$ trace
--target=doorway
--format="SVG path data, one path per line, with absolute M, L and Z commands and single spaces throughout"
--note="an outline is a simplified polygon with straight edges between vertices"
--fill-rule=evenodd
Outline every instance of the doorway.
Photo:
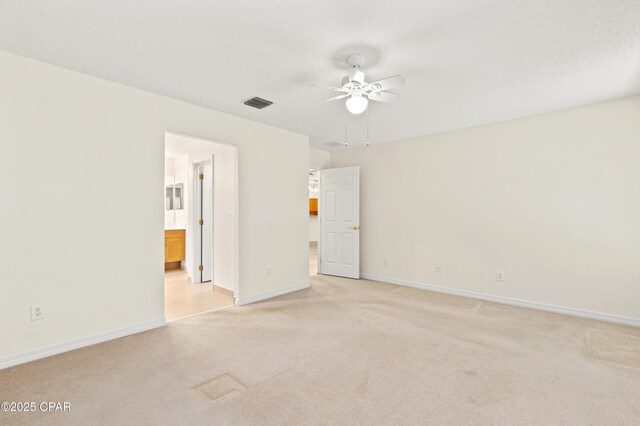
M 360 183 L 360 171 L 359 166 L 325 169 L 319 171 L 319 216 L 318 273 L 356 279 L 360 279 L 360 205 L 359 201 Z
M 318 178 L 319 174 L 318 170 L 313 169 L 309 169 L 308 173 L 309 185 L 309 275 L 314 276 L 318 274 L 318 237 L 319 233 L 318 214 L 318 193 L 319 183 Z
M 237 294 L 238 247 L 237 242 L 238 231 L 236 219 L 237 205 L 237 148 L 231 145 L 167 132 L 165 136 L 165 275 L 164 286 L 166 319 L 170 321 L 234 305 Z

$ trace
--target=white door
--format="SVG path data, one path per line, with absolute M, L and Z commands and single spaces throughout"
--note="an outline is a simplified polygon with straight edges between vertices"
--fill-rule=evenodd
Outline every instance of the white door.
M 212 280 L 213 255 L 212 251 L 213 243 L 213 218 L 212 214 L 213 208 L 213 181 L 211 160 L 197 165 L 198 173 L 196 195 L 196 215 L 197 219 L 196 226 L 196 239 L 199 243 L 196 248 L 196 257 L 199 263 L 199 282 L 208 282 Z
M 319 241 L 319 273 L 359 279 L 360 275 L 359 260 L 359 166 L 320 170 L 319 197 L 318 213 L 320 234 Z

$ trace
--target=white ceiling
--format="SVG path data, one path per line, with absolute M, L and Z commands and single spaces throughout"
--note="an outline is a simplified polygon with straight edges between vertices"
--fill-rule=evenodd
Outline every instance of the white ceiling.
M 318 103 L 334 94 L 307 84 L 337 85 L 346 72 L 341 63 L 346 54 L 360 51 L 369 54 L 373 62 L 363 69 L 373 80 L 400 73 L 409 80 L 397 104 L 372 106 L 370 130 L 373 143 L 435 133 L 601 101 L 640 93 L 640 0 L 451 0 L 444 2 L 409 0 L 394 2 L 374 0 L 272 1 L 226 0 L 207 1 L 179 0 L 97 1 L 0 0 L 0 49 L 309 135 L 313 146 L 327 150 L 326 142 L 344 140 L 344 111 L 342 102 Z M 364 144 L 364 116 L 350 117 L 349 143 L 354 147 Z M 241 103 L 253 95 L 274 101 L 274 106 L 257 111 Z

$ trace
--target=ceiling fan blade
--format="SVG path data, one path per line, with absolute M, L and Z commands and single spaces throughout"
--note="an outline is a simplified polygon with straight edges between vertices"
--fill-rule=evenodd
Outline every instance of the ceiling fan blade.
M 314 87 L 329 90 L 339 92 L 347 93 L 348 92 L 344 89 L 342 88 L 323 86 L 314 84 L 310 84 L 311 87 Z
M 374 91 L 381 91 L 388 90 L 401 87 L 405 85 L 406 79 L 400 75 L 396 75 L 390 77 L 373 82 L 369 83 L 368 88 Z
M 373 92 L 367 95 L 370 100 L 386 103 L 390 103 L 395 101 L 400 96 L 396 94 L 389 92 Z
M 335 100 L 338 100 L 346 97 L 350 95 L 347 92 L 347 94 L 336 96 L 332 98 L 322 101 L 321 102 L 321 103 L 328 102 Z

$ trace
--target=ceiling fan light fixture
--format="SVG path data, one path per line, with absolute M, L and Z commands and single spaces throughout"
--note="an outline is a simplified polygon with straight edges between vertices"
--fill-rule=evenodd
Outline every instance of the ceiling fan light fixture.
M 349 112 L 353 114 L 360 114 L 366 110 L 368 105 L 368 99 L 361 95 L 356 95 L 354 94 L 349 97 L 346 102 L 346 107 Z

